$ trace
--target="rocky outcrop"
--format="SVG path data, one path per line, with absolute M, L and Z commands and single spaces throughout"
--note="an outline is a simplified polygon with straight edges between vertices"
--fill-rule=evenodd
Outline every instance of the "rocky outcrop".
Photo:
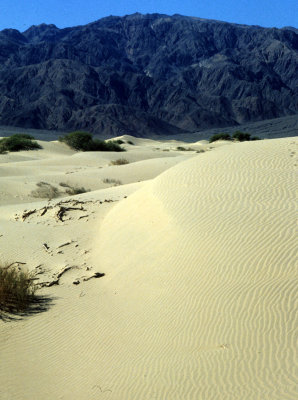
M 139 136 L 191 132 L 214 127 L 221 127 L 295 114 L 297 113 L 298 61 L 298 37 L 296 28 L 273 29 L 232 24 L 177 15 L 170 16 L 155 14 L 145 15 L 136 14 L 124 17 L 108 17 L 87 25 L 72 28 L 60 29 L 53 25 L 34 26 L 22 33 L 12 29 L 0 31 L 0 124 L 34 128 L 68 130 L 85 129 L 104 136 L 111 136 L 127 133 Z

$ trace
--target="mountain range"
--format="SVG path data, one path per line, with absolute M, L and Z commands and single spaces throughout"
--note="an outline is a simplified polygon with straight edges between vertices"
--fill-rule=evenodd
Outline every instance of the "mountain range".
M 31 27 L 23 33 L 13 29 L 5 29 L 0 32 L 0 124 L 28 128 L 71 131 L 82 129 L 107 137 L 125 134 L 147 137 L 151 135 L 189 133 L 216 127 L 235 126 L 245 123 L 298 114 L 298 36 L 296 28 L 286 27 L 281 29 L 242 25 L 179 15 L 137 14 L 121 17 L 110 16 L 86 25 L 60 29 L 53 25 L 43 24 Z

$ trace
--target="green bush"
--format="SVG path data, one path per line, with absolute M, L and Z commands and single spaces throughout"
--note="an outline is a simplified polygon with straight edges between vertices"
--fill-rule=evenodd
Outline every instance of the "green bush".
M 25 134 L 16 134 L 9 137 L 4 138 L 0 140 L 0 153 L 11 152 L 15 152 L 23 150 L 31 150 L 40 149 L 42 148 L 37 142 L 33 140 L 34 138 L 33 136 Z
M 33 276 L 29 273 L 20 271 L 16 268 L 11 266 L 0 265 L 0 310 L 7 312 L 13 312 L 22 311 L 26 309 L 34 298 L 34 294 L 37 288 L 36 287 Z
M 79 150 L 86 151 L 90 150 L 93 145 L 93 143 L 92 134 L 91 134 L 87 132 L 80 131 L 77 131 L 66 134 L 64 137 L 60 137 L 59 140 L 66 143 L 68 146 L 76 150 Z
M 251 136 L 249 133 L 245 133 L 240 131 L 236 131 L 232 136 L 232 139 L 229 134 L 223 133 L 216 134 L 211 137 L 209 141 L 211 143 L 218 140 L 237 140 L 241 142 L 245 141 L 249 141 L 260 140 L 260 138 L 256 136 L 252 137 Z
M 19 138 L 27 139 L 32 140 L 36 139 L 31 135 L 29 134 L 14 134 L 16 135 L 11 135 L 15 137 L 16 136 Z
M 233 139 L 240 141 L 240 142 L 245 141 L 250 141 L 251 139 L 250 140 L 250 135 L 249 133 L 245 133 L 240 131 L 236 131 L 233 135 Z
M 117 151 L 115 152 L 126 151 L 122 148 L 117 143 L 110 141 L 105 142 L 98 139 L 93 139 L 91 133 L 80 131 L 75 131 L 68 134 L 64 136 L 59 138 L 59 140 L 66 143 L 70 147 L 76 150 L 83 151 Z
M 96 144 L 96 151 L 107 151 L 122 152 L 127 151 L 118 144 L 117 143 L 109 141 L 103 141 L 96 139 L 94 141 Z
M 231 138 L 229 134 L 225 133 L 219 133 L 214 135 L 209 139 L 209 143 L 211 143 L 215 141 L 222 140 L 231 140 Z
M 119 139 L 115 140 L 111 140 L 111 142 L 115 143 L 120 145 L 125 143 L 123 140 Z

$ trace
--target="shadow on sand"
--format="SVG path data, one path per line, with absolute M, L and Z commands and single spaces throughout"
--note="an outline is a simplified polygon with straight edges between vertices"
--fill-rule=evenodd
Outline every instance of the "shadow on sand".
M 48 311 L 49 309 L 54 303 L 53 303 L 56 298 L 46 295 L 35 295 L 30 301 L 29 305 L 26 309 L 21 311 L 0 309 L 0 321 L 8 322 L 9 321 L 16 321 L 21 320 L 28 316 Z

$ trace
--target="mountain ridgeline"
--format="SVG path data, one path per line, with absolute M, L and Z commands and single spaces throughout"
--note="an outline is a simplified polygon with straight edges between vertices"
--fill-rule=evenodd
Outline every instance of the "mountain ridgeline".
M 241 25 L 177 15 L 171 16 L 156 14 L 143 15 L 135 14 L 123 17 L 107 17 L 84 26 L 60 29 L 53 25 L 32 26 L 23 33 L 12 29 L 6 29 L 0 32 L 0 124 L 30 128 L 68 130 L 83 129 L 107 137 L 126 133 L 145 137 L 154 134 L 174 134 L 197 131 L 209 128 L 222 127 L 298 114 L 298 39 L 297 30 L 289 27 L 280 29 Z

